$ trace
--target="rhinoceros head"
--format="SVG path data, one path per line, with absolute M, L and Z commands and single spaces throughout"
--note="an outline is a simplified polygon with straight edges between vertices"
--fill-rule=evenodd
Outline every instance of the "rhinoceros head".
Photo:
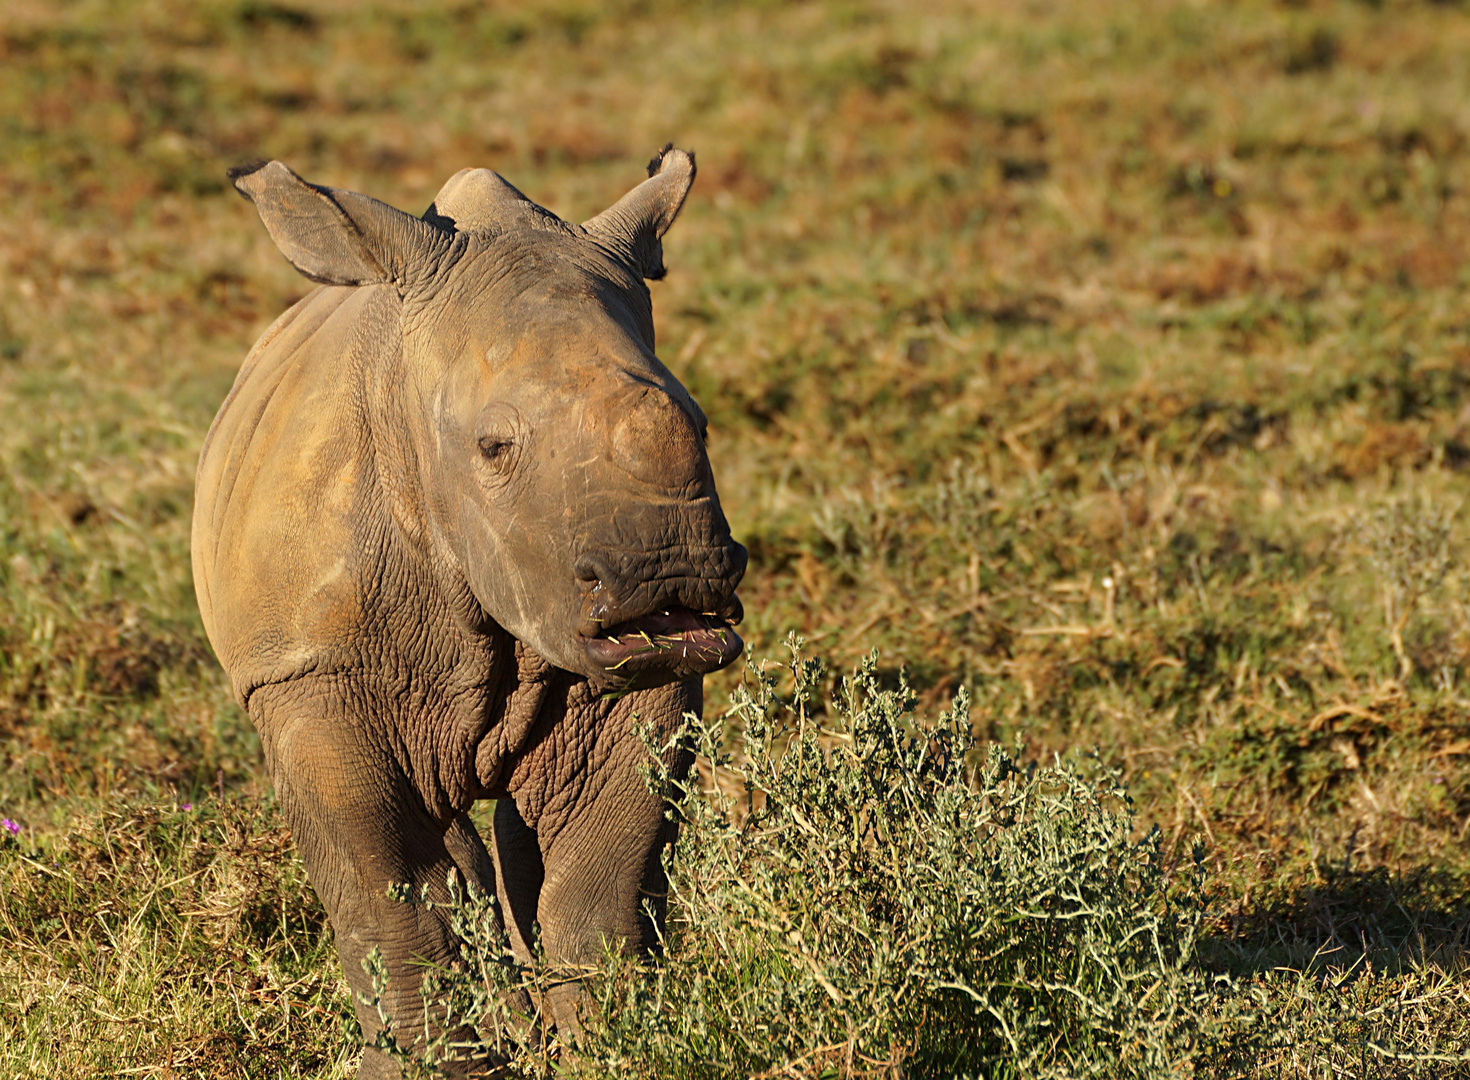
M 489 170 L 464 170 L 449 181 L 421 219 L 361 195 L 308 184 L 277 161 L 235 171 L 236 186 L 257 208 L 282 253 L 308 278 L 333 285 L 396 289 L 397 325 L 362 327 L 387 339 L 368 381 L 366 413 L 392 529 L 430 564 L 476 618 L 492 621 L 551 662 L 607 686 L 648 686 L 713 670 L 737 657 L 742 645 L 730 626 L 741 618 L 735 590 L 747 562 L 722 513 L 705 448 L 706 418 L 681 384 L 656 357 L 647 279 L 663 276 L 661 238 L 676 216 L 695 177 L 693 156 L 667 147 L 650 165 L 649 177 L 608 210 L 580 226 L 561 221 Z

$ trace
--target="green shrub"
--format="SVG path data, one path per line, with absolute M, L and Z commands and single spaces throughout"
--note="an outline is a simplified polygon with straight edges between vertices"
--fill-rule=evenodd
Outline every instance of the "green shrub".
M 821 666 L 793 639 L 786 692 L 773 664 L 752 667 L 724 717 L 702 722 L 690 717 L 685 733 L 704 759 L 685 784 L 654 773 L 649 782 L 666 785 L 683 834 L 668 866 L 673 900 L 664 958 L 648 965 L 609 954 L 604 968 L 586 978 L 585 1030 L 564 1069 L 624 1076 L 706 1077 L 784 1073 L 818 1076 L 1154 1076 L 1172 1074 L 1190 1056 L 1208 992 L 1192 960 L 1202 911 L 1197 876 L 1172 889 L 1161 862 L 1158 832 L 1137 839 L 1130 804 L 1114 775 L 1065 764 L 1021 766 L 1013 755 L 973 739 L 965 691 L 935 719 L 918 719 L 907 683 L 886 689 L 872 656 L 820 707 Z M 501 1001 L 517 981 L 535 996 L 566 971 L 515 972 L 494 929 L 492 899 L 459 895 L 455 915 L 470 963 L 461 972 L 435 972 L 424 985 L 434 1009 L 492 1033 L 518 1023 Z M 545 1062 L 526 1047 L 519 1065 L 536 1072 Z

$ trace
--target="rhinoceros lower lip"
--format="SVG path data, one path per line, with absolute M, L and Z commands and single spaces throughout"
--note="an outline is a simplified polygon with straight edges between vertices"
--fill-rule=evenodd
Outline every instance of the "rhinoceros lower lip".
M 728 619 L 712 614 L 700 614 L 682 606 L 646 615 L 608 628 L 598 635 L 582 637 L 582 644 L 588 657 L 611 674 L 631 676 L 661 671 L 679 677 L 711 672 L 727 665 L 742 653 L 743 643 Z

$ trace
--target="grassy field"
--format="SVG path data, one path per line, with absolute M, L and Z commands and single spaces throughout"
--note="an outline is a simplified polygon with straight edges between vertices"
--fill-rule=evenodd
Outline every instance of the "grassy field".
M 0 1076 L 350 1076 L 349 1008 L 323 917 L 273 807 L 256 740 L 208 650 L 191 593 L 188 534 L 194 464 L 204 432 L 254 337 L 306 288 L 223 178 L 227 166 L 260 156 L 418 212 L 457 168 L 488 165 L 568 219 L 590 217 L 636 181 L 649 152 L 670 138 L 699 152 L 700 180 L 666 247 L 669 279 L 653 287 L 661 355 L 710 414 L 714 465 L 731 525 L 751 550 L 744 633 L 756 656 L 773 656 L 793 628 L 840 673 L 876 647 L 885 681 L 903 668 L 926 711 L 968 687 L 975 733 L 1041 759 L 1093 747 L 1129 788 L 1139 828 L 1159 825 L 1164 874 L 1184 873 L 1199 842 L 1209 895 L 1200 961 L 1277 1016 L 1323 1017 L 1312 1039 L 1188 1074 L 1272 1077 L 1470 1075 L 1470 870 L 1470 574 L 1465 564 L 1470 425 L 1470 17 L 1457 3 L 1090 0 L 757 3 L 549 0 L 528 3 L 5 0 L 0 22 L 0 814 L 15 826 L 0 835 Z M 736 669 L 709 680 L 713 712 L 745 676 Z M 1355 1003 L 1361 1023 L 1332 1026 L 1340 1002 Z

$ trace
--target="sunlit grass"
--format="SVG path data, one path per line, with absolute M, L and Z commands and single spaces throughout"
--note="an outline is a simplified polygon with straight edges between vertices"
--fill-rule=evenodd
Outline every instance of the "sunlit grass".
M 1470 459 L 1470 340 L 1465 305 L 1470 124 L 1470 24 L 1454 3 L 1244 3 L 616 4 L 14 3 L 0 15 L 0 814 L 24 826 L 0 851 L 8 902 L 5 1068 L 26 1075 L 232 1075 L 210 1032 L 234 1031 L 238 1046 L 300 1046 L 298 1072 L 326 1076 L 348 1050 L 325 1013 L 281 1028 L 278 998 L 240 992 L 241 971 L 292 961 L 281 987 L 314 971 L 314 1009 L 345 1010 L 317 914 L 256 934 L 236 959 L 216 957 L 173 872 L 266 875 L 229 888 L 315 905 L 287 848 L 256 861 L 172 807 L 257 799 L 267 791 L 255 738 L 210 655 L 193 605 L 186 549 L 193 469 L 202 436 L 254 335 L 305 288 L 224 181 L 225 167 L 260 155 L 417 212 L 459 167 L 489 165 L 568 218 L 586 218 L 630 186 L 651 151 L 670 138 L 699 152 L 700 179 L 667 245 L 668 279 L 654 287 L 660 352 L 707 410 L 723 504 L 751 554 L 743 635 L 765 656 L 794 628 L 841 674 L 877 646 L 889 686 L 901 665 L 930 714 L 967 686 L 977 736 L 1048 753 L 1093 747 L 1129 787 L 1140 829 L 1157 823 L 1170 874 L 1201 841 L 1211 893 L 1202 956 L 1283 1003 L 1340 981 L 1371 1011 L 1401 1001 L 1399 1039 L 1426 1052 L 1463 1053 L 1470 868 L 1464 470 Z M 58 881 L 20 856 L 57 870 L 64 858 L 117 867 L 39 915 Z M 1320 1052 L 1234 1063 L 1259 1075 L 1320 1076 Z M 271 810 L 241 810 L 240 835 L 276 836 Z M 711 709 L 723 708 L 739 672 L 710 679 Z M 111 933 L 127 962 L 94 958 Z M 121 819 L 128 843 L 98 863 Z

